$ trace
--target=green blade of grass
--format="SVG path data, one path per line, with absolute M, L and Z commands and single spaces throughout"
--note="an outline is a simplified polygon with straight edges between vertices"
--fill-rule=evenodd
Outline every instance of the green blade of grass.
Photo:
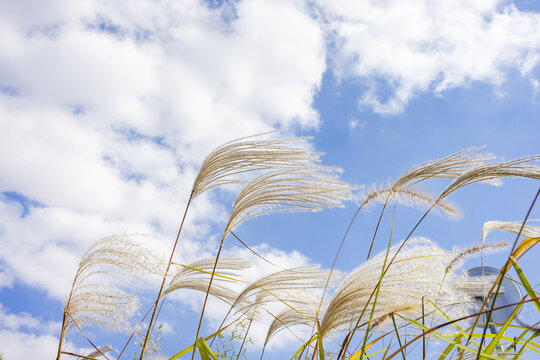
M 430 300 L 428 300 L 431 304 L 436 310 L 438 312 L 449 322 L 451 321 L 450 317 L 441 309 L 433 302 Z M 470 335 L 465 331 L 456 323 L 451 324 L 462 336 L 467 337 Z M 478 342 L 477 342 L 471 338 L 471 342 L 477 346 L 480 346 Z
M 316 335 L 315 335 L 307 342 L 300 347 L 295 353 L 292 357 L 291 359 L 294 359 L 298 357 L 312 342 L 316 341 L 318 336 Z
M 476 354 L 478 350 L 464 345 L 453 340 L 448 338 L 448 337 L 438 333 L 432 330 L 431 334 L 437 338 L 449 343 L 453 344 L 458 348 L 462 349 L 471 353 Z M 429 328 L 416 321 L 415 320 L 400 316 L 403 319 L 417 326 L 425 331 L 429 330 Z M 503 358 L 492 355 L 481 351 L 480 354 L 483 357 L 494 360 L 504 360 Z
M 175 263 L 173 262 L 174 265 L 180 266 L 185 268 L 203 273 L 210 275 L 212 275 L 212 272 L 201 269 L 187 265 Z M 215 272 L 214 276 L 218 277 L 237 282 L 245 283 L 249 283 L 246 281 L 242 280 L 231 277 L 230 277 L 216 273 Z
M 194 349 L 195 345 L 196 344 L 192 344 L 171 357 L 167 360 L 175 360 L 188 353 Z M 203 339 L 208 340 L 214 338 L 234 323 L 231 323 L 229 324 L 218 331 L 212 334 L 205 338 Z
M 501 339 L 505 333 L 509 325 L 517 315 L 520 310 L 522 306 L 521 302 L 513 311 L 512 313 L 499 330 L 485 350 L 485 353 L 490 354 L 492 354 L 494 350 L 495 350 Z M 485 325 L 488 326 L 488 324 Z
M 536 343 L 532 341 L 528 341 L 527 344 L 530 344 L 534 346 L 526 345 L 526 348 L 540 354 L 540 344 Z M 510 341 L 513 343 L 515 339 L 502 335 L 501 339 L 506 341 Z M 494 337 L 498 334 L 488 334 L 490 333 L 486 334 L 486 338 L 496 338 Z M 483 335 L 480 333 L 473 333 L 472 336 L 480 337 Z M 521 341 L 520 341 L 516 341 L 516 344 L 520 344 L 521 345 L 526 343 Z M 535 349 L 533 346 L 537 347 L 539 349 Z
M 540 332 L 537 331 L 531 335 L 523 345 L 519 352 L 514 356 L 513 360 L 517 360 L 520 359 L 521 355 L 524 351 L 529 342 L 530 344 L 534 338 L 540 336 Z
M 393 324 L 398 342 L 401 349 L 401 353 L 403 358 L 403 360 L 406 360 L 406 355 L 405 355 L 403 347 L 399 333 L 395 320 L 395 317 L 393 313 L 392 316 L 391 314 Z
M 517 262 L 513 256 L 510 256 L 509 258 L 513 265 L 521 281 L 527 292 L 527 293 L 531 299 L 537 299 L 533 301 L 533 303 L 537 310 L 540 315 L 540 302 L 537 298 L 536 292 L 535 292 L 527 278 L 517 263 Z
M 316 322 L 317 326 L 317 336 L 318 348 L 319 360 L 324 360 L 324 350 L 323 346 L 322 335 L 320 327 L 320 322 L 318 321 Z
M 355 360 L 359 358 L 364 352 L 380 340 L 383 338 L 381 337 L 380 337 L 376 339 L 368 344 L 367 344 L 365 348 L 358 351 L 349 358 L 349 360 Z M 367 358 L 372 355 L 381 351 L 377 351 L 377 352 L 364 356 Z M 381 350 L 382 351 L 386 349 Z
M 219 360 L 212 350 L 210 348 L 203 337 L 201 337 L 197 339 L 197 347 L 200 353 L 201 357 L 202 360 L 210 360 L 211 357 L 214 360 Z
M 459 334 L 454 338 L 453 342 L 450 343 L 441 354 L 438 359 L 439 360 L 444 360 L 456 346 L 455 347 L 455 343 L 461 343 L 461 339 L 465 336 L 461 334 Z

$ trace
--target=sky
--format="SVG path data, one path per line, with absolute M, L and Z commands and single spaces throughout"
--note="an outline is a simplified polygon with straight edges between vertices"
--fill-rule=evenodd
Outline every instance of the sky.
M 0 352 L 8 359 L 52 357 L 56 352 L 63 304 L 81 256 L 92 243 L 110 234 L 149 233 L 172 243 L 195 176 L 206 155 L 217 146 L 232 139 L 279 129 L 287 136 L 311 136 L 311 148 L 324 153 L 323 164 L 343 168 L 342 180 L 357 186 L 388 183 L 413 166 L 473 146 L 486 146 L 484 150 L 507 160 L 540 153 L 540 5 L 537 1 L 359 0 L 245 0 L 241 1 L 155 0 L 0 1 L 0 159 Z M 352 202 L 345 207 L 304 214 L 284 214 L 261 217 L 239 227 L 238 236 L 263 255 L 284 266 L 315 264 L 330 268 L 340 240 L 356 208 Z M 477 244 L 484 221 L 523 219 L 537 190 L 538 181 L 509 179 L 502 186 L 474 185 L 451 196 L 465 214 L 459 221 L 433 214 L 416 232 L 447 248 Z M 178 254 L 186 262 L 214 254 L 234 196 L 228 191 L 213 191 L 197 199 L 191 207 Z M 175 338 L 187 347 L 201 299 L 191 294 L 177 298 L 167 311 L 163 337 Z M 356 221 L 337 268 L 349 272 L 364 261 L 378 215 L 376 207 Z M 395 208 L 395 237 L 404 237 L 423 213 L 417 209 Z M 293 353 L 297 344 L 281 337 L 264 357 L 270 359 Z M 523 258 L 523 268 L 538 285 L 540 271 L 533 252 Z M 213 302 L 208 315 L 208 331 L 220 321 L 220 306 Z M 251 257 L 248 251 L 232 241 L 226 243 L 226 253 Z M 90 349 L 85 340 L 75 335 L 68 345 L 74 350 Z M 253 257 L 255 277 L 271 270 Z M 492 233 L 492 240 L 514 241 L 505 233 Z M 499 266 L 506 253 L 488 258 L 492 266 Z M 381 238 L 388 234 L 392 218 L 385 217 Z M 430 192 L 440 190 L 444 182 L 425 185 Z M 168 355 L 179 349 L 177 344 L 163 348 Z M 530 218 L 540 218 L 537 205 Z M 382 241 L 374 247 L 379 252 L 386 243 Z M 262 335 L 263 325 L 253 336 Z

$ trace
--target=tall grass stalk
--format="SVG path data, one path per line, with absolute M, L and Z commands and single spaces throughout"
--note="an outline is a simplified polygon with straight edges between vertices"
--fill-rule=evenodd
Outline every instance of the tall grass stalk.
M 531 302 L 540 315 L 540 300 L 516 261 L 540 241 L 540 229 L 526 224 L 540 190 L 522 222 L 497 221 L 484 223 L 480 244 L 461 250 L 446 251 L 427 239 L 413 238 L 414 233 L 431 212 L 437 209 L 450 216 L 460 216 L 460 210 L 446 199 L 456 191 L 477 182 L 496 183 L 506 176 L 540 180 L 540 168 L 530 163 L 540 160 L 540 154 L 509 161 L 497 161 L 492 155 L 479 153 L 479 148 L 472 148 L 413 167 L 388 186 L 375 186 L 361 192 L 339 180 L 339 169 L 320 165 L 320 154 L 308 151 L 303 144 L 305 139 L 266 139 L 256 136 L 234 140 L 215 149 L 205 159 L 195 179 L 170 253 L 163 257 L 145 251 L 143 246 L 128 236 L 114 236 L 97 241 L 83 256 L 64 307 L 57 357 L 75 354 L 62 350 L 66 336 L 73 326 L 83 333 L 82 325 L 98 325 L 110 330 L 132 333 L 120 356 L 147 316 L 134 326 L 132 320 L 138 298 L 108 279 L 112 275 L 120 279 L 130 278 L 133 284 L 150 279 L 161 285 L 147 314 L 151 314 L 143 339 L 139 359 L 143 360 L 164 301 L 170 293 L 187 289 L 205 293 L 193 344 L 173 355 L 170 360 L 190 354 L 193 360 L 197 350 L 202 360 L 219 358 L 212 349 L 213 340 L 236 321 L 248 321 L 247 331 L 242 337 L 237 359 L 245 348 L 252 324 L 265 316 L 272 318 L 262 349 L 261 358 L 267 345 L 277 333 L 285 329 L 298 338 L 293 327 L 300 326 L 312 329 L 310 338 L 304 340 L 292 358 L 356 360 L 381 356 L 386 360 L 398 356 L 407 359 L 407 346 L 422 338 L 422 357 L 426 359 L 428 335 L 449 343 L 439 357 L 443 360 L 456 351 L 456 356 L 501 359 L 507 349 L 520 347 L 515 359 L 528 350 L 540 352 L 540 347 L 527 327 L 513 326 L 522 332 L 504 350 L 500 345 L 517 317 L 517 308 L 485 347 L 492 311 L 500 307 L 484 310 L 491 293 L 495 301 L 500 292 L 502 279 L 510 268 L 514 267 L 528 295 L 519 305 Z M 320 270 L 315 267 L 282 268 L 253 282 L 247 282 L 238 275 L 250 264 L 240 259 L 221 258 L 229 233 L 258 257 L 274 265 L 243 242 L 234 231 L 244 222 L 258 216 L 282 212 L 312 211 L 339 206 L 354 198 L 358 206 L 340 242 L 330 270 Z M 196 197 L 209 190 L 226 185 L 240 186 L 217 247 L 215 256 L 185 265 L 175 259 L 189 209 Z M 381 210 L 367 250 L 367 259 L 339 283 L 335 271 L 340 253 L 360 213 L 375 204 L 381 204 Z M 467 257 L 502 247 L 502 243 L 484 244 L 485 237 L 493 230 L 509 231 L 517 235 L 507 260 L 494 283 L 492 278 L 473 279 L 456 272 Z M 385 213 L 392 204 L 427 208 L 405 238 L 393 245 L 394 213 L 387 246 L 384 252 L 371 256 Z M 211 295 L 229 305 L 229 310 L 218 330 L 210 336 L 200 337 L 208 300 Z M 419 183 L 434 179 L 450 179 L 450 184 L 436 197 L 418 189 Z M 476 297 L 484 298 L 482 308 L 475 314 L 469 314 Z M 481 315 L 488 315 L 481 333 L 474 332 Z M 438 331 L 452 324 L 453 334 Z M 231 283 L 245 286 L 243 290 L 229 288 Z M 337 350 L 331 346 L 330 340 L 336 340 Z M 385 346 L 385 336 L 393 336 Z M 99 354 L 99 348 L 88 339 Z M 467 326 L 460 325 L 466 319 Z

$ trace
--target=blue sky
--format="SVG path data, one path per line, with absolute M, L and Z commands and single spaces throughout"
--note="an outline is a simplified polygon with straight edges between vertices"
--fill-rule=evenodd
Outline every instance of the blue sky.
M 207 153 L 227 140 L 280 128 L 290 135 L 311 136 L 313 148 L 324 153 L 323 164 L 344 168 L 343 180 L 355 185 L 386 184 L 414 165 L 473 146 L 486 146 L 485 151 L 507 159 L 540 153 L 540 8 L 536 1 L 506 1 L 488 0 L 471 2 L 402 0 L 398 1 L 255 0 L 234 2 L 168 1 L 137 0 L 133 2 L 88 0 L 77 2 L 49 1 L 0 1 L 0 151 L 0 285 L 0 351 L 9 359 L 39 357 L 56 351 L 62 306 L 80 257 L 93 242 L 107 235 L 139 232 L 153 234 L 172 242 L 196 172 Z M 351 203 L 345 208 L 306 214 L 286 214 L 261 217 L 241 226 L 236 233 L 252 246 L 282 265 L 321 264 L 328 267 L 355 208 Z M 538 187 L 538 182 L 509 179 L 501 187 L 475 185 L 451 196 L 465 213 L 461 221 L 433 215 L 416 231 L 448 249 L 477 243 L 485 220 L 522 220 Z M 191 210 L 179 253 L 184 262 L 213 254 L 234 194 L 224 191 L 201 196 Z M 378 213 L 376 207 L 357 220 L 337 267 L 348 272 L 364 261 Z M 167 311 L 165 337 L 188 343 L 200 299 L 192 294 L 177 298 Z M 397 207 L 394 237 L 404 237 L 422 214 L 419 210 Z M 537 254 L 528 253 L 522 264 L 534 284 L 540 283 Z M 268 358 L 279 358 L 297 344 L 281 338 L 268 353 Z M 207 332 L 219 321 L 220 306 L 213 302 Z M 70 345 L 73 350 L 89 349 L 81 337 L 73 336 Z M 507 233 L 492 233 L 490 240 L 513 240 Z M 228 239 L 227 252 L 247 255 Z M 489 265 L 498 266 L 506 254 L 490 256 Z M 270 270 L 257 261 L 253 276 Z M 429 191 L 441 190 L 444 181 L 426 185 Z M 381 239 L 387 236 L 391 218 L 386 216 Z M 172 353 L 179 345 L 166 342 L 165 353 Z M 90 330 L 100 342 L 110 341 L 103 334 Z M 537 206 L 530 217 L 540 219 Z M 386 245 L 382 240 L 375 245 L 378 251 Z

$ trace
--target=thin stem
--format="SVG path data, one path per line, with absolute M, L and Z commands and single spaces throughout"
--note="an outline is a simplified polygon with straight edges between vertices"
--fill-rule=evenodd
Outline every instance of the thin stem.
M 148 327 L 147 333 L 144 340 L 142 347 L 140 356 L 140 360 L 143 360 L 144 355 L 145 351 L 152 329 L 153 324 L 156 314 L 156 312 L 163 290 L 172 261 L 179 239 L 186 217 L 189 207 L 193 198 L 193 192 L 190 196 L 185 209 L 179 229 L 177 235 L 170 257 L 165 273 L 163 277 L 160 289 L 157 297 L 154 303 L 153 307 L 154 307 L 150 321 Z
M 202 309 L 197 330 L 194 344 L 196 344 L 196 342 L 199 336 L 205 309 L 210 291 L 215 273 L 216 271 L 217 264 L 222 250 L 225 238 L 225 236 L 224 236 L 221 241 L 216 258 L 210 279 L 207 291 L 206 292 L 205 298 Z M 196 346 L 194 346 L 192 354 L 192 360 L 194 359 L 195 352 L 196 348 Z
M 482 347 L 491 318 L 493 310 L 491 308 L 494 306 L 500 291 L 504 277 L 506 273 L 510 268 L 510 258 L 513 254 L 517 245 L 519 238 L 524 227 L 537 200 L 540 193 L 540 188 L 539 188 L 531 204 L 528 209 L 527 213 L 524 219 L 521 227 L 516 237 L 516 239 L 510 253 L 510 257 L 507 259 L 506 263 L 501 270 L 498 278 L 496 283 L 492 288 L 483 303 L 481 310 L 485 307 L 494 288 L 496 285 L 497 289 L 495 291 L 493 298 L 492 306 L 491 306 L 487 313 L 487 317 L 480 343 L 479 349 L 477 355 L 477 360 L 479 359 Z M 476 327 L 479 317 L 477 317 L 475 323 Z M 470 336 L 468 340 L 470 340 Z
M 249 322 L 244 338 L 240 348 L 237 356 L 237 360 L 239 360 L 241 354 L 250 329 L 253 319 L 254 318 L 250 318 L 249 321 Z
M 66 313 L 67 315 L 66 310 L 64 310 L 62 324 L 60 337 L 59 342 L 57 357 L 57 358 L 55 359 L 60 360 L 61 355 L 62 353 L 62 349 L 63 341 L 65 336 L 66 324 L 66 317 L 67 319 Z
M 422 300 L 422 325 L 425 326 L 425 313 L 424 298 L 425 298 L 423 295 Z M 423 357 L 421 357 L 425 360 L 426 358 L 426 344 L 425 337 L 423 337 L 423 347 L 422 345 L 423 353 Z M 402 346 L 401 343 L 400 346 Z
M 152 309 L 152 306 L 150 306 L 150 307 L 145 315 L 139 323 L 131 334 L 128 340 L 119 354 L 117 358 L 117 360 L 121 360 L 120 359 L 130 342 L 137 332 L 137 331 L 144 321 L 149 314 Z
M 92 346 L 93 347 L 94 347 L 99 354 L 105 358 L 105 359 L 110 360 L 93 342 L 89 339 L 79 325 L 72 316 L 68 313 L 65 314 L 68 316 L 69 316 L 75 325 L 81 333 Z
M 398 341 L 399 345 L 402 350 L 402 354 L 403 360 L 406 360 L 406 357 L 404 352 L 403 347 L 401 340 L 396 323 L 394 314 L 392 312 L 391 316 L 393 324 Z
M 58 351 L 56 360 L 60 360 L 60 359 L 62 352 L 62 348 L 64 340 L 66 334 L 68 317 L 68 311 L 74 291 L 76 283 L 80 274 L 81 269 L 80 268 L 81 265 L 79 263 L 79 269 L 78 269 L 74 278 L 69 296 L 67 301 L 64 307 L 64 310 L 60 337 L 59 342 Z
M 536 298 L 528 299 L 523 298 L 520 302 L 509 304 L 495 308 L 483 311 L 470 315 L 458 318 L 436 326 L 427 330 L 425 330 L 420 334 L 415 337 L 409 341 L 403 346 L 392 353 L 386 360 L 389 360 L 393 358 L 403 350 L 401 349 L 405 349 L 420 338 L 429 334 L 439 329 L 463 320 L 470 318 L 487 314 L 490 311 L 495 311 L 515 306 L 518 304 L 522 304 L 536 301 L 540 300 L 537 296 Z
M 377 223 L 376 228 L 373 235 L 372 242 L 371 242 L 366 261 L 369 260 L 370 256 L 374 243 L 377 233 L 381 223 L 381 221 L 387 206 L 391 195 L 391 193 L 389 193 L 386 200 L 382 210 Z

